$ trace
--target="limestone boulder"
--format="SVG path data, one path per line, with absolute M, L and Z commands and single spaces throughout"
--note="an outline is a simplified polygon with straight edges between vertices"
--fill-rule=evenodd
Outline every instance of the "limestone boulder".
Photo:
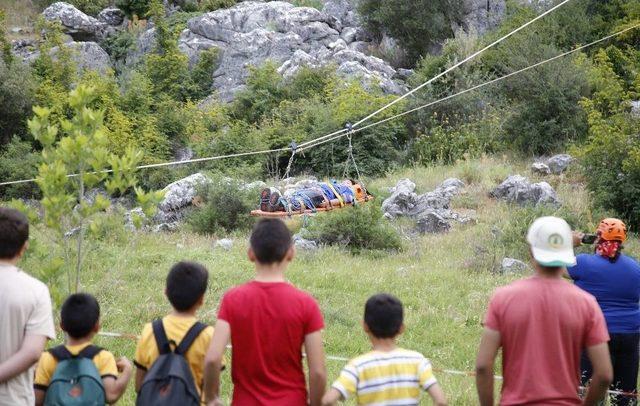
M 498 186 L 490 192 L 490 196 L 500 200 L 516 203 L 520 205 L 532 205 L 534 206 L 546 204 L 553 205 L 560 205 L 555 191 L 547 182 L 531 183 L 528 178 L 518 175 L 510 176 Z
M 114 33 L 114 28 L 108 24 L 84 13 L 71 4 L 64 2 L 57 2 L 52 4 L 43 11 L 42 15 L 46 20 L 58 22 L 63 26 L 65 32 L 69 35 L 76 41 L 99 41 Z

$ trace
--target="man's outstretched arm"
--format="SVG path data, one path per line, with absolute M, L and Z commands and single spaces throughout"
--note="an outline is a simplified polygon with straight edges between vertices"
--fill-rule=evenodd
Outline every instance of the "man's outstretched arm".
M 480 406 L 493 406 L 494 402 L 494 374 L 493 370 L 496 357 L 501 344 L 500 332 L 485 327 L 481 339 L 476 362 L 476 383 Z

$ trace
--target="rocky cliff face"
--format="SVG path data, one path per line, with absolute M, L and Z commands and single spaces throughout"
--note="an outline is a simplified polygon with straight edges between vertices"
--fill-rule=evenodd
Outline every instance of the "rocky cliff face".
M 383 48 L 363 28 L 355 7 L 355 0 L 324 0 L 323 10 L 306 7 L 297 7 L 285 1 L 244 1 L 231 8 L 219 10 L 191 19 L 179 39 L 179 49 L 189 57 L 192 64 L 197 61 L 201 52 L 213 47 L 220 51 L 219 65 L 214 75 L 214 94 L 210 97 L 226 101 L 232 100 L 237 91 L 243 88 L 250 66 L 261 66 L 266 61 L 276 62 L 283 77 L 293 76 L 302 66 L 316 67 L 335 66 L 339 75 L 347 79 L 357 79 L 366 87 L 379 86 L 385 93 L 398 94 L 406 90 L 404 80 L 412 72 L 401 69 L 396 70 L 387 62 L 370 54 L 373 47 Z M 126 27 L 127 22 L 123 12 L 115 8 L 104 9 L 96 18 L 86 15 L 68 3 L 56 2 L 44 10 L 43 15 L 47 20 L 60 22 L 72 41 L 65 45 L 72 48 L 79 67 L 104 71 L 114 65 L 98 43 Z M 506 0 L 464 0 L 465 16 L 459 28 L 483 33 L 497 25 L 504 15 Z M 132 68 L 154 47 L 154 28 L 140 34 L 136 47 L 126 59 L 125 63 Z M 27 61 L 33 60 L 37 54 L 33 52 L 33 43 L 16 44 L 15 51 Z M 385 36 L 386 46 L 399 47 L 392 39 Z
M 333 64 L 337 67 L 338 73 L 346 77 L 360 79 L 366 87 L 376 82 L 387 93 L 401 93 L 404 88 L 394 69 L 381 59 L 361 53 L 363 35 L 352 24 L 356 21 L 352 11 L 339 12 L 344 21 L 324 11 L 306 7 L 296 7 L 287 2 L 275 1 L 266 3 L 247 1 L 228 9 L 218 10 L 190 20 L 187 29 L 180 35 L 179 48 L 188 55 L 191 61 L 197 60 L 199 53 L 214 46 L 221 51 L 220 65 L 215 74 L 214 86 L 221 100 L 230 100 L 236 92 L 243 87 L 250 66 L 258 66 L 269 60 L 278 64 L 280 73 L 286 76 L 294 75 L 303 65 L 317 67 Z

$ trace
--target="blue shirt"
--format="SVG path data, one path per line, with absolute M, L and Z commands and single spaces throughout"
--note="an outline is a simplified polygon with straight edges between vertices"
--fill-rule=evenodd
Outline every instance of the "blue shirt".
M 621 254 L 617 261 L 612 263 L 607 259 L 597 254 L 579 254 L 577 258 L 577 265 L 568 268 L 569 274 L 577 286 L 591 294 L 595 297 L 603 312 L 610 333 L 640 333 L 640 266 L 634 259 Z

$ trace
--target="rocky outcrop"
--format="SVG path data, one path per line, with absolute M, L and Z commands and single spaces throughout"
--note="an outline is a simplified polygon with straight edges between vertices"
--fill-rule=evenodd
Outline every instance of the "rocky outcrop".
M 318 245 L 316 241 L 309 240 L 304 238 L 301 234 L 295 234 L 293 237 L 293 241 L 296 248 L 297 249 L 303 251 L 314 251 L 318 249 Z
M 112 68 L 112 63 L 110 58 L 106 51 L 94 42 L 72 42 L 64 45 L 65 46 L 72 50 L 71 56 L 79 71 L 85 70 L 94 70 L 104 74 L 108 69 Z M 54 58 L 59 51 L 57 47 L 53 47 L 52 52 Z
M 636 101 L 631 101 L 631 108 L 630 112 L 633 117 L 636 118 L 640 118 L 640 100 L 634 100 Z
M 451 221 L 456 221 L 462 223 L 469 223 L 473 219 L 450 210 L 450 203 L 452 198 L 461 192 L 465 183 L 458 179 L 452 178 L 446 180 L 432 191 L 421 195 L 415 193 L 415 183 L 408 179 L 401 179 L 395 187 L 391 189 L 392 195 L 383 202 L 382 207 L 385 217 L 391 219 L 399 217 L 410 217 L 416 219 L 416 230 L 420 233 L 440 233 L 449 231 L 451 227 Z
M 552 157 L 547 160 L 546 163 L 550 169 L 553 174 L 559 174 L 564 172 L 569 166 L 573 161 L 573 157 L 567 154 L 560 154 Z
M 536 174 L 544 175 L 548 175 L 551 174 L 551 170 L 548 165 L 542 162 L 534 162 L 531 167 L 531 171 Z
M 490 196 L 500 200 L 516 203 L 520 205 L 533 205 L 535 206 L 543 204 L 558 205 L 559 203 L 555 190 L 546 182 L 532 183 L 525 177 L 517 175 L 510 176 L 490 193 Z
M 506 274 L 510 274 L 521 275 L 526 273 L 530 271 L 529 266 L 525 263 L 519 260 L 511 258 L 504 258 L 501 263 L 501 273 Z
M 190 206 L 197 195 L 198 189 L 211 181 L 201 173 L 197 173 L 172 183 L 164 188 L 165 195 L 158 207 L 158 212 L 153 220 L 159 223 L 169 223 L 181 220 L 184 216 L 183 210 Z
M 214 75 L 214 85 L 221 100 L 230 101 L 236 92 L 243 88 L 250 66 L 259 66 L 268 60 L 278 64 L 280 73 L 286 76 L 293 75 L 303 66 L 317 67 L 332 64 L 337 67 L 338 73 L 346 77 L 360 79 L 367 87 L 378 83 L 384 91 L 390 93 L 401 93 L 404 89 L 402 83 L 396 79 L 396 71 L 379 58 L 366 55 L 350 46 L 359 40 L 358 29 L 354 27 L 346 27 L 339 18 L 313 8 L 305 7 L 296 7 L 289 3 L 281 1 L 264 2 L 246 1 L 231 8 L 218 10 L 190 20 L 187 29 L 180 35 L 179 46 L 194 64 L 201 51 L 214 47 L 221 51 L 219 65 Z M 346 11 L 345 21 L 352 23 L 353 15 Z
M 97 20 L 110 26 L 117 27 L 122 25 L 125 21 L 125 15 L 123 11 L 119 9 L 114 7 L 110 7 L 103 10 L 97 16 Z
M 382 207 L 385 217 L 392 218 L 403 216 L 416 218 L 428 211 L 433 210 L 449 210 L 451 199 L 461 191 L 465 183 L 458 179 L 452 178 L 446 180 L 432 191 L 421 195 L 415 193 L 416 184 L 408 179 L 403 179 L 399 181 L 395 188 L 392 189 L 392 195 L 383 202 Z
M 99 41 L 105 38 L 114 32 L 114 28 L 107 23 L 85 14 L 72 5 L 64 2 L 57 2 L 52 4 L 44 10 L 42 14 L 45 19 L 49 21 L 58 21 L 63 27 L 65 32 L 69 35 L 76 41 Z
M 560 174 L 566 171 L 570 165 L 574 161 L 573 157 L 567 154 L 559 154 L 547 159 L 543 162 L 536 162 L 532 164 L 531 169 L 532 172 L 541 175 Z
M 104 74 L 108 69 L 112 68 L 112 63 L 110 58 L 106 51 L 94 42 L 72 42 L 64 43 L 63 47 L 70 50 L 71 59 L 76 65 L 78 72 L 85 70 L 93 70 Z M 37 49 L 35 43 L 29 42 L 20 43 L 14 44 L 13 52 L 22 58 L 25 63 L 31 64 L 39 57 L 40 53 Z M 55 60 L 60 51 L 60 47 L 55 47 L 50 50 L 50 55 Z
M 464 0 L 463 6 L 464 14 L 461 26 L 466 32 L 475 32 L 481 35 L 494 28 L 501 22 L 505 15 L 506 9 L 506 0 Z M 459 27 L 454 27 L 454 30 Z

